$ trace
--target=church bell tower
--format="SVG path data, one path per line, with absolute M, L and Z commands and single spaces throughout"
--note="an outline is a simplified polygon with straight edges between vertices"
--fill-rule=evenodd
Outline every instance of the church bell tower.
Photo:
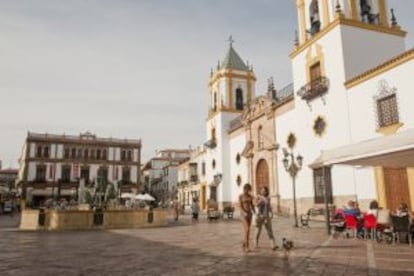
M 212 68 L 209 83 L 210 105 L 209 114 L 209 118 L 216 115 L 221 112 L 236 113 L 241 113 L 246 106 L 250 105 L 251 101 L 254 96 L 254 90 L 256 78 L 252 66 L 244 62 L 236 51 L 233 46 L 234 41 L 230 35 L 229 42 L 229 47 L 223 60 L 218 62 L 215 72 Z

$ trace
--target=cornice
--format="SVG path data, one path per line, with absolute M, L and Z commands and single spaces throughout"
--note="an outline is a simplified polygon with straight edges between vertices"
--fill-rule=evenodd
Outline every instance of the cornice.
M 348 90 L 349 89 L 376 76 L 392 69 L 404 63 L 413 59 L 414 59 L 414 48 L 412 49 L 407 51 L 381 64 L 366 71 L 361 74 L 354 77 L 350 79 L 345 82 L 345 86 Z
M 406 36 L 407 32 L 402 30 L 398 27 L 389 27 L 380 25 L 376 25 L 363 22 L 346 18 L 342 16 L 338 16 L 338 17 L 324 28 L 318 33 L 294 49 L 292 53 L 288 56 L 292 59 L 301 53 L 311 45 L 312 45 L 317 41 L 323 37 L 338 25 L 342 25 L 355 27 L 363 29 L 397 36 L 404 37 Z

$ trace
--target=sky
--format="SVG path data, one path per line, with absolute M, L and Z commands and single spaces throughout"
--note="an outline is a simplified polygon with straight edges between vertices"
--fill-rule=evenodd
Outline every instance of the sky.
M 257 78 L 256 89 L 258 94 L 265 93 L 268 77 L 274 77 L 276 87 L 280 88 L 290 83 L 292 79 L 291 65 L 288 56 L 292 49 L 294 32 L 297 27 L 294 0 L 72 0 L 0 0 L 0 158 L 3 162 L 3 167 L 17 167 L 20 152 L 28 131 L 33 132 L 76 135 L 88 131 L 102 137 L 142 139 L 143 145 L 142 160 L 147 160 L 154 155 L 157 149 L 194 147 L 203 143 L 205 139 L 205 123 L 208 107 L 208 82 L 210 71 L 224 56 L 228 48 L 228 37 L 232 34 L 235 48 L 242 58 L 252 64 Z M 389 7 L 394 7 L 398 21 L 405 30 L 414 32 L 414 0 L 388 0 Z M 407 48 L 413 48 L 414 39 L 410 32 L 407 38 Z

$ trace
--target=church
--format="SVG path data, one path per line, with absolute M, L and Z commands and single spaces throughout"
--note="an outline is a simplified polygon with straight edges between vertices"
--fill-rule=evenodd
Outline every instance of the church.
M 327 203 L 342 207 L 349 199 L 358 201 L 362 209 L 366 209 L 371 200 L 376 199 L 382 207 L 394 210 L 401 201 L 414 208 L 414 110 L 410 108 L 414 98 L 412 91 L 414 80 L 410 78 L 414 69 L 414 49 L 407 50 L 405 46 L 406 33 L 398 23 L 393 10 L 387 8 L 387 0 L 296 0 L 298 20 L 298 31 L 293 48 L 289 56 L 292 62 L 293 84 L 277 90 L 270 79 L 267 93 L 256 97 L 255 84 L 256 78 L 253 68 L 244 62 L 234 48 L 231 39 L 227 53 L 210 75 L 208 112 L 206 123 L 206 142 L 195 150 L 192 157 L 186 164 L 195 168 L 197 182 L 187 194 L 184 186 L 179 186 L 179 198 L 183 202 L 190 197 L 198 197 L 202 208 L 206 208 L 206 200 L 214 198 L 221 208 L 238 205 L 238 197 L 245 182 L 252 185 L 254 195 L 261 186 L 268 186 L 275 210 L 285 213 L 304 213 L 310 208 Z M 185 182 L 186 174 L 182 174 L 180 184 Z M 185 163 L 178 170 L 187 170 Z

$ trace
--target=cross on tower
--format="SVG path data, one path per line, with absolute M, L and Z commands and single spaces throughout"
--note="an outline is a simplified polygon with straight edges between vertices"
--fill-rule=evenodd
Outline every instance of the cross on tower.
M 232 35 L 230 35 L 228 40 L 226 40 L 230 43 L 229 44 L 231 48 L 234 42 L 233 37 L 232 39 Z

